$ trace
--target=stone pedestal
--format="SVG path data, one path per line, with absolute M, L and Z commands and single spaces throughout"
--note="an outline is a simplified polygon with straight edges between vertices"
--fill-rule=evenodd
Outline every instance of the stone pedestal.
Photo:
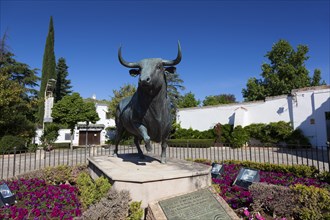
M 160 164 L 160 156 L 149 154 L 145 156 L 145 159 L 140 159 L 137 154 L 122 154 L 117 157 L 107 156 L 98 156 L 88 158 L 88 166 L 92 177 L 95 178 L 103 175 L 108 177 L 113 186 L 117 190 L 127 190 L 129 191 L 133 201 L 142 201 L 142 207 L 146 208 L 150 202 L 173 196 L 190 192 L 207 187 L 211 185 L 211 175 L 210 173 L 211 167 L 205 165 L 173 158 L 168 158 L 166 164 Z

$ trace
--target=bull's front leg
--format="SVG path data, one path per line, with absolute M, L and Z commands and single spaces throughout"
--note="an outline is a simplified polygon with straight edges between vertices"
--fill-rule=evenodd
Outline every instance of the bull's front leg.
M 162 149 L 161 154 L 161 163 L 164 164 L 166 163 L 166 153 L 167 145 L 167 141 L 162 141 L 161 146 Z
M 147 129 L 144 125 L 140 124 L 139 124 L 137 125 L 136 125 L 138 132 L 143 139 L 145 143 L 146 150 L 149 152 L 152 151 L 152 147 L 150 142 L 150 138 L 148 134 Z

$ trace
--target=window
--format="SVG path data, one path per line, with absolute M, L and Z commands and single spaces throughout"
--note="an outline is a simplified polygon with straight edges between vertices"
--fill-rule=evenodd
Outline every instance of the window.
M 65 133 L 65 140 L 71 140 L 71 134 L 69 133 Z

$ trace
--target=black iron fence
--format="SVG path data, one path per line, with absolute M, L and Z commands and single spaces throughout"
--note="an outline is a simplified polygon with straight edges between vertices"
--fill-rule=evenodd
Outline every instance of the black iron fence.
M 282 146 L 272 146 L 268 147 L 260 146 L 248 146 L 240 148 L 232 148 L 229 146 L 214 146 L 208 147 L 195 144 L 187 143 L 179 145 L 172 145 L 167 148 L 167 157 L 172 157 L 180 159 L 208 159 L 212 161 L 216 161 L 221 162 L 225 160 L 233 160 L 250 161 L 275 164 L 283 164 L 288 165 L 303 164 L 309 166 L 314 166 L 321 171 L 330 171 L 330 165 L 329 161 L 330 153 L 328 146 L 313 148 L 290 148 Z M 17 175 L 47 167 L 62 165 L 74 165 L 87 163 L 87 158 L 91 156 L 112 155 L 114 150 L 114 145 L 108 145 L 106 146 L 91 146 L 75 148 L 73 150 L 67 149 L 55 149 L 51 151 L 38 150 L 34 153 L 15 151 L 10 153 L 0 152 L 0 179 L 7 179 Z M 137 153 L 136 146 L 119 146 L 119 154 L 133 153 Z M 161 145 L 154 143 L 152 154 L 161 154 Z M 147 155 L 148 153 L 144 150 Z

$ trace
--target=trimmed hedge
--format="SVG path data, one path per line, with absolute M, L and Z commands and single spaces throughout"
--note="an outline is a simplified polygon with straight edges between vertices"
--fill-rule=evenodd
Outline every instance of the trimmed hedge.
M 0 152 L 3 153 L 14 153 L 14 147 L 16 147 L 16 152 L 21 151 L 22 151 L 26 150 L 25 143 L 26 142 L 24 138 L 16 136 L 8 135 L 4 136 L 0 139 Z
M 262 163 L 247 161 L 229 160 L 225 160 L 224 163 L 229 164 L 237 164 L 241 165 L 245 167 L 249 167 L 255 169 L 266 171 L 271 171 L 287 173 L 292 173 L 299 177 L 310 177 L 314 178 L 317 177 L 319 172 L 316 167 L 312 166 L 302 165 L 279 165 L 267 163 Z
M 199 148 L 208 148 L 214 145 L 214 139 L 169 139 L 168 142 L 168 146 L 171 147 L 178 147 Z

